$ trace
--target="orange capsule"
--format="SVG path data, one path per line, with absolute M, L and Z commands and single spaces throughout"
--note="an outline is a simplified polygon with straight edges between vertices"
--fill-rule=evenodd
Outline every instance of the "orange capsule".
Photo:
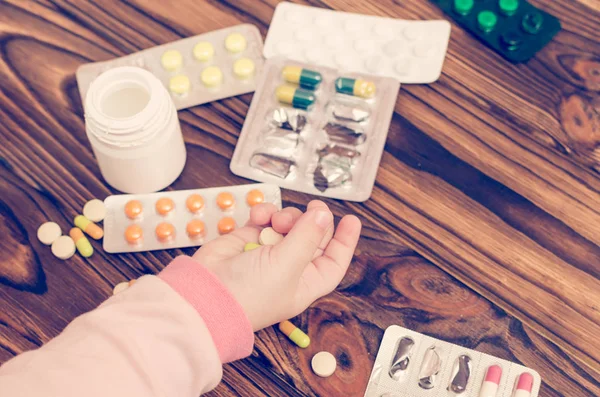
M 141 202 L 138 200 L 131 200 L 126 203 L 125 208 L 125 212 L 126 216 L 130 219 L 135 219 L 141 216 L 143 211 L 143 207 Z
M 156 235 L 159 240 L 164 242 L 169 240 L 174 237 L 175 233 L 175 227 L 171 224 L 167 222 L 163 222 L 163 223 L 158 224 L 155 230 Z
M 201 211 L 203 209 L 204 205 L 204 200 L 202 196 L 198 194 L 192 194 L 187 198 L 186 202 L 186 206 L 189 211 L 193 213 L 197 213 Z
M 203 237 L 205 234 L 205 225 L 203 221 L 197 219 L 193 219 L 187 224 L 186 231 L 187 233 L 190 238 L 194 238 Z
M 247 204 L 251 207 L 264 202 L 264 195 L 261 190 L 256 189 L 252 189 L 254 190 L 249 191 L 246 197 Z
M 143 232 L 142 228 L 138 225 L 137 224 L 133 224 L 129 226 L 128 226 L 125 231 L 125 237 L 126 241 L 130 244 L 136 244 L 140 242 L 143 236 Z
M 165 216 L 166 215 L 174 209 L 175 205 L 173 200 L 169 198 L 165 197 L 164 197 L 157 200 L 155 206 L 156 212 L 161 215 Z
M 222 210 L 226 210 L 230 209 L 234 206 L 235 202 L 234 196 L 230 193 L 228 192 L 222 192 L 218 194 L 217 199 L 217 204 Z
M 218 223 L 218 230 L 221 235 L 229 233 L 235 229 L 236 225 L 236 224 L 234 219 L 230 217 L 223 217 Z
M 102 238 L 104 234 L 103 229 L 82 215 L 79 215 L 74 218 L 74 222 L 75 226 L 76 226 L 82 230 L 87 234 L 94 239 L 98 240 Z

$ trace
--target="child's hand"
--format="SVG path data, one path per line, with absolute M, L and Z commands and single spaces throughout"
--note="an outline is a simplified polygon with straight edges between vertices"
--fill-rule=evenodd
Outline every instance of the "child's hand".
M 252 208 L 248 225 L 212 241 L 201 247 L 193 257 L 215 274 L 237 299 L 244 309 L 255 331 L 297 315 L 306 309 L 312 302 L 334 290 L 344 276 L 352 258 L 360 235 L 361 224 L 357 216 L 347 215 L 341 220 L 336 231 L 331 211 L 324 202 L 311 200 L 304 214 L 298 208 L 289 207 L 279 211 L 271 204 L 262 204 Z M 282 234 L 287 234 L 281 242 L 273 246 L 264 246 L 248 252 L 242 252 L 245 244 L 251 242 L 257 243 L 260 231 L 269 225 Z

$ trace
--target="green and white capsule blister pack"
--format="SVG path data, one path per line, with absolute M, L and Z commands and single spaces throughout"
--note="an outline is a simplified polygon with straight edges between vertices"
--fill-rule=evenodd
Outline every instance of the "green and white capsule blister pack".
M 255 91 L 257 78 L 261 71 L 264 60 L 262 55 L 263 45 L 261 34 L 256 26 L 249 24 L 242 24 L 202 34 L 161 45 L 118 58 L 106 61 L 84 64 L 78 68 L 76 74 L 80 94 L 84 105 L 87 91 L 92 81 L 105 71 L 121 66 L 136 66 L 148 70 L 160 80 L 170 93 L 175 107 L 179 110 L 206 103 Z M 210 67 L 213 73 L 216 66 L 220 71 L 220 79 L 213 79 L 210 86 L 202 82 L 202 74 Z M 174 59 L 165 67 L 163 57 L 169 50 Z M 227 47 L 225 40 L 236 37 L 241 39 Z M 241 68 L 236 68 L 236 61 L 249 60 L 237 63 Z M 236 70 L 245 74 L 236 74 Z M 203 48 L 196 47 L 200 43 Z
M 402 83 L 430 83 L 436 81 L 441 73 L 449 41 L 451 26 L 449 22 L 444 20 L 426 21 L 411 21 L 343 12 L 283 2 L 277 6 L 266 37 L 264 49 L 265 58 L 280 56 L 297 61 L 320 65 L 336 69 L 342 72 L 353 72 L 393 78 Z
M 490 366 L 496 365 L 502 368 L 502 374 L 495 397 L 513 397 L 519 375 L 529 373 L 533 378 L 533 385 L 529 397 L 538 397 L 541 381 L 540 375 L 536 371 L 518 364 L 424 335 L 420 333 L 398 326 L 394 325 L 387 328 L 380 346 L 364 397 L 479 397 L 485 377 L 486 372 Z M 433 387 L 426 389 L 420 385 L 420 381 L 423 359 L 427 353 L 433 346 L 441 362 L 439 370 L 428 385 Z M 470 358 L 470 369 L 468 379 L 463 381 L 464 391 L 457 393 L 450 390 L 451 380 L 456 379 L 457 363 L 458 358 L 465 355 Z M 396 353 L 402 339 L 409 340 L 415 343 L 404 357 L 404 370 L 394 372 L 395 379 L 390 373 L 390 368 L 397 357 Z

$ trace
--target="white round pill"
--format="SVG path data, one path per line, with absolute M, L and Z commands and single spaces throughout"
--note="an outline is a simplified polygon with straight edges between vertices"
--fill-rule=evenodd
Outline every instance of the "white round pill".
M 46 245 L 50 245 L 59 238 L 62 234 L 60 227 L 57 223 L 53 222 L 46 222 L 38 228 L 37 237 L 39 241 Z
M 113 291 L 113 295 L 115 295 L 129 288 L 130 284 L 129 282 L 121 282 L 114 287 Z
M 61 236 L 53 242 L 51 248 L 52 253 L 57 257 L 64 260 L 68 259 L 74 255 L 76 248 L 75 244 L 71 237 L 67 236 Z
M 262 245 L 274 245 L 278 243 L 283 240 L 284 236 L 281 234 L 277 232 L 273 229 L 273 228 L 269 227 L 262 230 L 259 236 L 259 243 Z
M 83 208 L 83 215 L 91 221 L 94 222 L 99 222 L 105 218 L 107 210 L 102 200 L 96 199 L 92 199 L 85 204 Z
M 321 351 L 314 356 L 311 361 L 311 365 L 313 372 L 317 375 L 321 377 L 328 377 L 332 375 L 335 371 L 337 365 L 335 357 L 330 353 L 325 351 Z

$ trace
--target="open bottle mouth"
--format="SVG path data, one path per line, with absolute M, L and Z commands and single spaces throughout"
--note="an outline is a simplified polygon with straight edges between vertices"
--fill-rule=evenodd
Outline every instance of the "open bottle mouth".
M 142 145 L 154 139 L 159 132 L 164 129 L 172 116 L 172 104 L 168 93 L 160 81 L 148 71 L 137 67 L 124 66 L 108 70 L 96 78 L 91 84 L 86 97 L 85 116 L 88 131 L 101 142 L 117 147 L 129 147 Z

